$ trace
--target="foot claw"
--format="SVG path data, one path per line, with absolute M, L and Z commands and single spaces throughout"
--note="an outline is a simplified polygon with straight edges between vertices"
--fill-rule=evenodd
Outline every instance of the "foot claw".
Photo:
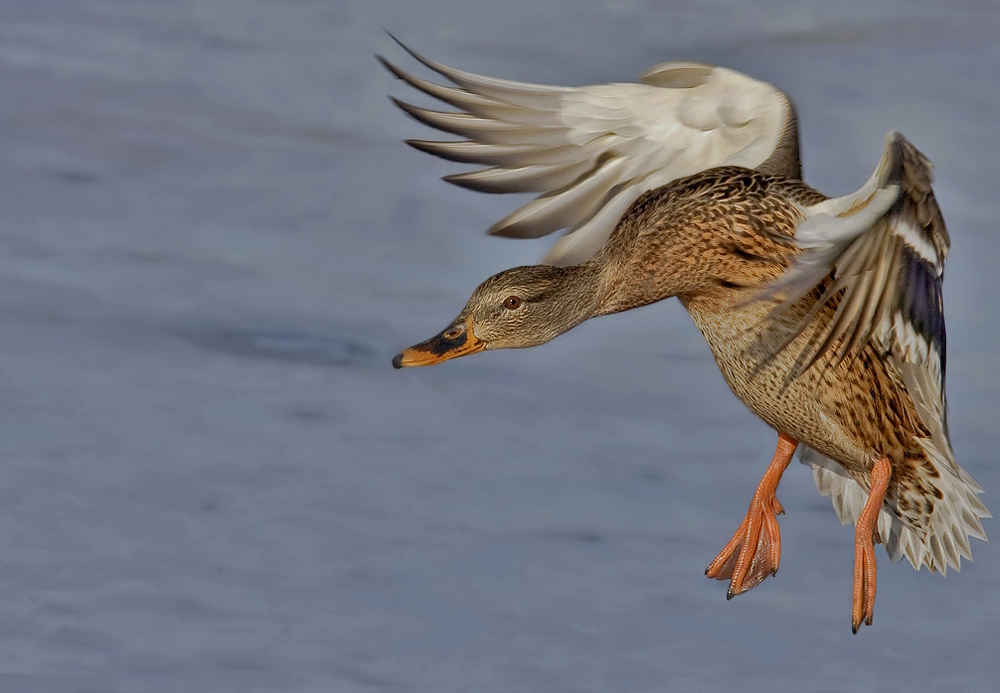
M 726 595 L 728 600 L 756 586 L 768 575 L 774 575 L 777 571 L 780 554 L 780 533 L 770 503 L 762 503 L 755 498 L 746 517 L 730 541 L 706 570 L 706 576 L 718 579 L 730 579 L 730 585 Z
M 746 516 L 730 540 L 705 571 L 706 576 L 717 579 L 731 579 L 726 598 L 730 599 L 758 585 L 767 575 L 776 575 L 780 558 L 780 532 L 775 515 L 784 513 L 784 509 L 775 497 L 775 492 L 782 473 L 787 468 L 798 442 L 780 432 L 775 454 L 755 493 Z

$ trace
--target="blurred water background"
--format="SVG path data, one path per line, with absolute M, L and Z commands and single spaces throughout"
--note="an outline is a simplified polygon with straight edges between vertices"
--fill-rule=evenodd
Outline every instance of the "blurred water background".
M 936 191 L 954 241 L 946 280 L 951 431 L 958 460 L 985 488 L 991 510 L 999 511 L 1000 471 L 996 459 L 1000 349 L 995 282 L 1000 254 L 997 121 L 1000 102 L 1000 6 L 997 2 L 779 2 L 616 0 L 374 2 L 370 0 L 3 0 L 0 14 L 0 690 L 16 692 L 270 691 L 456 693 L 475 691 L 962 691 L 995 689 L 1000 681 L 999 544 L 974 544 L 975 561 L 944 579 L 881 558 L 875 626 L 853 637 L 849 628 L 853 532 L 841 526 L 804 467 L 794 464 L 781 484 L 783 563 L 779 576 L 727 604 L 724 584 L 704 579 L 703 569 L 736 527 L 773 450 L 774 435 L 730 394 L 701 338 L 676 300 L 593 322 L 539 349 L 486 354 L 433 369 L 394 372 L 391 355 L 443 328 L 486 275 L 540 258 L 546 242 L 512 242 L 483 235 L 517 201 L 462 191 L 437 179 L 460 168 L 413 151 L 399 141 L 429 133 L 391 107 L 385 93 L 412 96 L 374 61 L 375 52 L 414 68 L 382 27 L 441 62 L 496 76 L 565 85 L 632 80 L 651 64 L 677 59 L 723 64 L 782 86 L 798 104 L 806 180 L 831 195 L 855 190 L 872 172 L 886 131 L 899 129 L 936 162 Z

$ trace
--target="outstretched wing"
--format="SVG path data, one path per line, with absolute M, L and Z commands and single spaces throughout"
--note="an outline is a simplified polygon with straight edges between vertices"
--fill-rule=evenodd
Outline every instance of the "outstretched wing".
M 990 515 L 979 498 L 982 488 L 955 462 L 948 435 L 945 389 L 946 341 L 942 299 L 942 278 L 950 241 L 931 187 L 933 165 L 899 133 L 889 133 L 877 170 L 862 188 L 855 193 L 802 208 L 805 218 L 796 231 L 793 242 L 805 250 L 770 291 L 786 294 L 772 316 L 777 317 L 825 281 L 825 289 L 811 311 L 792 325 L 788 338 L 806 330 L 818 311 L 839 294 L 836 310 L 826 328 L 813 331 L 798 356 L 791 377 L 819 364 L 837 364 L 870 342 L 876 345 L 903 382 L 930 437 L 920 441 L 935 474 L 931 482 L 939 493 L 926 532 L 916 532 L 882 509 L 879 527 L 893 561 L 906 554 L 916 568 L 926 564 L 932 572 L 959 568 L 960 556 L 971 556 L 967 535 L 986 539 L 979 518 Z M 856 521 L 867 494 L 841 467 L 811 450 L 801 458 L 813 467 L 820 492 L 831 497 L 843 523 Z
M 581 262 L 600 249 L 626 210 L 640 195 L 682 177 L 721 165 L 737 165 L 798 179 L 800 175 L 797 127 L 792 101 L 777 88 L 728 69 L 695 63 L 667 63 L 648 69 L 637 84 L 609 84 L 572 88 L 539 85 L 491 78 L 448 67 L 425 58 L 400 44 L 412 57 L 456 85 L 442 86 L 413 76 L 380 57 L 384 67 L 411 86 L 461 110 L 457 112 L 432 111 L 393 99 L 401 109 L 424 124 L 467 139 L 456 141 L 408 140 L 413 147 L 446 159 L 490 167 L 444 178 L 452 183 L 488 193 L 539 192 L 540 196 L 493 225 L 489 233 L 505 236 L 535 238 L 566 227 L 569 231 L 544 258 L 547 263 L 565 265 Z

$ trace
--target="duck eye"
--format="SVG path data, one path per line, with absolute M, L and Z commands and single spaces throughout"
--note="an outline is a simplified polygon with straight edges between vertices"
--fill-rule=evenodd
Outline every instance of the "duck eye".
M 515 310 L 521 306 L 522 302 L 521 298 L 517 296 L 511 296 L 506 298 L 503 304 L 506 309 L 511 310 Z

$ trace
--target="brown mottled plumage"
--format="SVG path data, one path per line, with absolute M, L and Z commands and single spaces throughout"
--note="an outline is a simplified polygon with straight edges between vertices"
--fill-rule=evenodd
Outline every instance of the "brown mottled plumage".
M 913 440 L 929 436 L 898 376 L 892 373 L 874 345 L 866 344 L 857 357 L 829 371 L 822 368 L 833 355 L 789 381 L 795 359 L 812 334 L 805 331 L 762 367 L 761 357 L 782 332 L 774 330 L 768 316 L 778 302 L 752 300 L 791 265 L 799 249 L 774 238 L 775 233 L 789 236 L 802 218 L 800 207 L 827 199 L 804 183 L 771 177 L 743 169 L 713 169 L 642 197 L 626 216 L 594 263 L 613 263 L 604 281 L 617 288 L 599 313 L 619 312 L 660 300 L 665 293 L 678 296 L 710 346 L 724 378 L 736 395 L 765 422 L 842 464 L 864 488 L 872 464 L 885 455 L 893 461 L 893 471 L 886 502 L 912 528 L 924 527 L 935 497 L 919 480 L 928 476 L 926 454 Z M 838 302 L 835 298 L 819 316 L 821 322 L 834 314 Z
M 776 487 L 796 448 L 844 523 L 857 523 L 852 628 L 872 621 L 875 591 L 874 541 L 882 541 L 893 561 L 906 555 L 915 567 L 943 572 L 971 556 L 968 536 L 985 539 L 980 518 L 990 516 L 978 496 L 983 490 L 955 462 L 948 435 L 944 387 L 945 339 L 941 285 L 949 238 L 932 191 L 931 163 L 899 134 L 889 134 L 877 171 L 855 194 L 830 199 L 800 181 L 794 111 L 786 96 L 772 87 L 725 69 L 686 63 L 669 64 L 648 70 L 643 85 L 604 85 L 576 90 L 508 82 L 457 71 L 415 56 L 462 88 L 435 86 L 388 66 L 408 84 L 470 112 L 449 114 L 404 108 L 424 123 L 476 139 L 457 143 L 420 143 L 420 148 L 442 156 L 497 165 L 462 177 L 492 191 L 519 190 L 530 180 L 548 191 L 499 226 L 510 235 L 540 235 L 566 225 L 572 230 L 557 246 L 553 263 L 576 257 L 578 265 L 517 267 L 493 276 L 477 288 L 458 317 L 441 334 L 396 356 L 395 367 L 427 365 L 485 349 L 528 347 L 544 343 L 592 317 L 619 312 L 677 296 L 703 334 L 729 387 L 751 410 L 780 433 L 777 449 L 740 528 L 705 573 L 730 582 L 729 596 L 742 593 L 777 571 L 780 554 Z M 676 135 L 691 147 L 707 145 L 700 173 L 677 175 L 699 159 L 679 160 L 674 153 L 649 163 L 640 145 L 660 135 L 645 130 L 646 109 L 665 105 Z M 623 201 L 631 202 L 613 227 L 607 225 Z M 754 105 L 750 113 L 737 113 L 742 94 Z M 758 137 L 732 145 L 743 127 Z M 593 122 L 616 126 L 598 137 Z M 645 186 L 660 178 L 671 181 L 655 190 Z M 683 128 L 695 124 L 702 134 L 696 137 Z M 625 105 L 609 108 L 612 93 Z

